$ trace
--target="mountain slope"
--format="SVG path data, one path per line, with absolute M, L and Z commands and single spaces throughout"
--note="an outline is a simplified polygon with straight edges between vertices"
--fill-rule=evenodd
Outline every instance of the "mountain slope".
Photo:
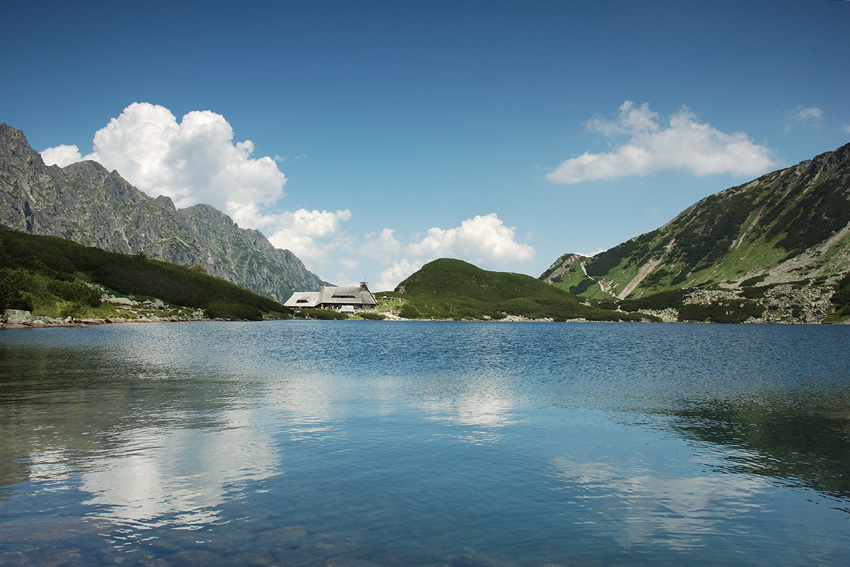
M 393 295 L 400 297 L 415 309 L 414 313 L 421 317 L 461 319 L 501 319 L 508 315 L 536 319 L 550 318 L 555 320 L 578 319 L 611 321 L 624 320 L 641 320 L 641 316 L 615 312 L 597 307 L 594 301 L 582 300 L 530 276 L 512 273 L 486 271 L 466 262 L 454 259 L 438 259 L 427 264 L 403 281 L 396 289 Z
M 259 231 L 242 229 L 223 213 L 205 204 L 178 210 L 168 197 L 151 198 L 131 185 L 116 172 L 109 172 L 98 163 L 90 161 L 76 163 L 63 168 L 44 165 L 40 155 L 31 148 L 22 132 L 0 123 L 0 225 L 34 234 L 59 236 L 82 244 L 120 253 L 144 252 L 150 257 L 186 266 L 201 265 L 211 274 L 279 301 L 285 301 L 293 291 L 318 289 L 323 282 L 305 268 L 302 262 L 289 251 L 274 248 Z
M 21 309 L 40 314 L 75 316 L 79 310 L 91 311 L 102 306 L 102 295 L 107 290 L 123 294 L 153 297 L 173 305 L 203 310 L 207 317 L 259 320 L 266 314 L 287 315 L 291 311 L 278 302 L 197 270 L 136 255 L 117 254 L 94 247 L 86 247 L 71 241 L 51 236 L 40 236 L 0 228 L 0 314 L 6 309 Z M 54 313 L 61 302 L 64 313 Z
M 804 290 L 795 301 L 822 302 L 831 295 L 838 282 L 850 269 L 850 147 L 850 143 L 833 152 L 828 152 L 789 168 L 767 174 L 749 183 L 723 191 L 700 201 L 657 230 L 637 237 L 590 258 L 567 254 L 558 259 L 541 277 L 544 281 L 587 297 L 631 299 L 672 290 L 699 288 L 735 291 L 756 285 L 773 290 Z

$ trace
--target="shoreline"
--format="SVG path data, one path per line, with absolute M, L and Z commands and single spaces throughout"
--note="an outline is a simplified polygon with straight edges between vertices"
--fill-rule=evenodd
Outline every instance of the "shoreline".
M 5 317 L 0 320 L 0 330 L 15 330 L 26 329 L 83 327 L 96 326 L 108 324 L 157 323 L 172 323 L 200 321 L 215 321 L 224 319 L 195 318 L 191 317 L 155 317 L 122 318 L 118 317 L 98 318 L 55 318 L 39 316 L 31 316 L 27 318 L 18 318 L 10 319 Z

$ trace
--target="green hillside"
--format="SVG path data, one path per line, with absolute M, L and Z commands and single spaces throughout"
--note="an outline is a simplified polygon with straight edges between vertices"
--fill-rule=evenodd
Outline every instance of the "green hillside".
M 402 316 L 409 318 L 469 319 L 504 319 L 507 315 L 535 319 L 547 318 L 556 320 L 581 319 L 600 321 L 641 320 L 638 315 L 620 313 L 601 308 L 594 301 L 582 300 L 530 276 L 512 273 L 486 271 L 463 261 L 452 259 L 440 259 L 429 263 L 403 281 L 392 295 L 402 298 L 406 303 L 401 312 Z
M 540 278 L 559 288 L 588 298 L 626 300 L 644 298 L 662 292 L 686 291 L 678 305 L 700 304 L 708 308 L 709 302 L 751 300 L 764 308 L 761 314 L 747 316 L 765 322 L 820 322 L 835 314 L 832 305 L 842 309 L 842 302 L 831 301 L 834 293 L 842 288 L 841 280 L 850 270 L 850 149 L 849 145 L 703 199 L 657 230 L 639 236 L 592 257 L 564 254 Z M 715 290 L 714 294 L 694 294 L 690 290 Z M 744 291 L 754 286 L 762 291 Z
M 184 267 L 146 258 L 143 254 L 124 255 L 84 246 L 57 237 L 32 235 L 0 228 L 0 312 L 8 308 L 26 310 L 49 316 L 110 315 L 106 305 L 101 306 L 101 292 L 158 299 L 171 305 L 204 310 L 207 317 L 216 318 L 259 320 L 266 314 L 287 315 L 291 311 L 277 302 L 206 274 L 202 269 Z

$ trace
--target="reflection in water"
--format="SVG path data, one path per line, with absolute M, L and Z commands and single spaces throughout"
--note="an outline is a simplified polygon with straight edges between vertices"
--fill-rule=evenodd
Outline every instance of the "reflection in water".
M 653 468 L 648 463 L 621 461 L 615 462 L 577 462 L 566 457 L 557 457 L 552 460 L 553 469 L 575 494 L 579 509 L 583 510 L 582 521 L 605 533 L 613 532 L 614 539 L 623 547 L 652 543 L 667 546 L 678 551 L 686 551 L 706 544 L 705 537 L 722 533 L 730 519 L 752 513 L 759 507 L 758 498 L 768 485 L 765 481 L 745 476 L 674 476 Z
M 503 438 L 501 429 L 513 423 L 511 411 L 514 405 L 508 400 L 485 392 L 473 392 L 458 398 L 449 398 L 430 400 L 423 403 L 423 407 L 433 420 L 458 426 L 450 430 L 449 434 L 462 440 L 477 444 L 498 442 Z
M 429 565 L 714 564 L 730 559 L 757 565 L 839 564 L 850 547 L 850 533 L 830 527 L 849 518 L 850 376 L 846 363 L 850 335 L 838 328 L 671 325 L 544 325 L 423 323 L 335 323 L 294 321 L 269 324 L 207 324 L 120 326 L 0 334 L 0 563 L 21 564 L 152 565 Z
M 242 411 L 223 413 L 224 426 L 214 429 L 172 428 L 150 428 L 124 432 L 115 445 L 121 447 L 120 452 L 93 460 L 82 473 L 80 488 L 92 494 L 83 504 L 96 507 L 92 513 L 96 516 L 155 527 L 163 522 L 189 528 L 210 523 L 218 518 L 217 507 L 224 502 L 228 493 L 242 491 L 249 484 L 278 473 L 279 461 L 273 442 L 259 427 L 251 426 L 251 417 Z
M 285 431 L 291 440 L 321 442 L 333 439 L 344 438 L 344 428 L 339 425 L 344 416 L 339 404 L 334 403 L 349 389 L 343 384 L 332 380 L 327 376 L 312 373 L 287 377 L 267 386 L 266 402 L 277 409 L 285 419 Z
M 722 466 L 727 471 L 775 478 L 785 483 L 810 488 L 841 502 L 845 509 L 850 498 L 850 398 L 850 391 L 833 391 L 829 397 L 788 395 L 758 402 L 733 402 L 720 400 L 683 407 L 676 415 L 671 427 L 690 438 L 721 445 L 727 449 L 727 458 Z

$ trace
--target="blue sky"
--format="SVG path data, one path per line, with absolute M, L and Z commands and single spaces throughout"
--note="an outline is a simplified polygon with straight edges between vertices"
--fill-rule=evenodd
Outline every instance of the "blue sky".
M 691 204 L 708 195 L 850 142 L 850 2 L 828 0 L 541 2 L 278 2 L 14 3 L 3 10 L 4 31 L 0 57 L 0 121 L 23 130 L 32 146 L 56 164 L 90 157 L 119 172 L 150 195 L 168 194 L 181 206 L 204 201 L 226 211 L 243 227 L 258 228 L 278 246 L 292 249 L 319 276 L 338 285 L 367 279 L 375 290 L 389 288 L 430 259 L 455 256 L 486 268 L 538 275 L 565 251 L 592 254 L 662 225 Z

